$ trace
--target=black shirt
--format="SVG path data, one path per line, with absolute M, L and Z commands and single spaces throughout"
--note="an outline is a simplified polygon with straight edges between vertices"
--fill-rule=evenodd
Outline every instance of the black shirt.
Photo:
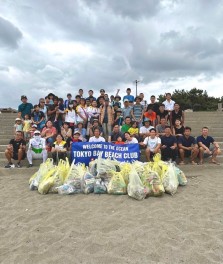
M 165 111 L 161 113 L 160 111 L 157 112 L 157 116 L 161 117 L 159 118 L 161 119 L 162 118 L 166 118 L 167 114 L 168 116 L 168 111 L 164 110 Z
M 153 103 L 148 104 L 146 112 L 147 110 L 148 112 L 148 108 L 152 108 L 153 112 L 154 111 L 157 115 L 159 111 L 159 104 L 155 102 L 156 103 L 151 104 Z
M 172 146 L 174 146 L 175 143 L 177 143 L 177 140 L 175 136 L 171 135 L 169 137 L 165 136 L 162 136 L 161 139 L 161 145 L 166 145 L 168 149 L 169 148 Z
M 13 153 L 19 154 L 18 153 L 18 151 L 21 145 L 25 146 L 26 144 L 25 140 L 23 139 L 22 139 L 18 141 L 14 140 L 16 139 L 11 139 L 9 143 L 9 144 L 13 146 Z

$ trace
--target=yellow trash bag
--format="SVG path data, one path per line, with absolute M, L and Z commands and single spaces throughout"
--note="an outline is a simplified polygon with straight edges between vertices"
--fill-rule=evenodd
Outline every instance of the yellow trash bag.
M 129 181 L 129 175 L 132 169 L 132 165 L 129 163 L 121 163 L 120 165 L 121 173 L 126 184 L 126 186 L 128 185 Z
M 57 169 L 57 167 L 52 168 L 49 172 L 48 170 L 47 174 L 42 178 L 42 180 L 39 185 L 38 188 L 38 192 L 41 194 L 47 194 L 52 186 L 53 186 L 54 182 L 54 177 L 52 177 L 56 171 Z
M 34 190 L 38 189 L 38 187 L 40 183 L 41 182 L 44 175 L 46 175 L 47 172 L 54 167 L 53 163 L 53 159 L 48 159 L 43 163 L 41 163 L 39 168 L 37 172 L 31 177 L 29 181 L 30 189 L 30 190 Z
M 64 184 L 64 181 L 67 176 L 68 172 L 68 171 L 70 167 L 68 159 L 65 161 L 61 159 L 60 159 L 56 170 L 53 176 L 52 177 L 54 180 L 53 184 L 49 191 L 50 192 L 54 193 L 58 193 L 58 187 Z M 67 164 L 68 161 L 68 166 Z
M 125 194 L 127 193 L 125 181 L 124 180 L 121 172 L 114 172 L 112 173 L 113 175 L 108 185 L 107 189 L 109 194 Z

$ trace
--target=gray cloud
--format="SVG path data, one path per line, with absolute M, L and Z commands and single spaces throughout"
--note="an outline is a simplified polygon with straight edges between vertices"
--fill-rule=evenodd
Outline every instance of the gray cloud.
M 14 49 L 18 47 L 19 43 L 19 42 L 22 38 L 22 32 L 9 21 L 1 17 L 0 18 L 0 45 L 1 47 L 10 48 Z
M 213 0 L 214 2 L 199 0 L 195 2 L 191 0 L 157 0 L 125 1 L 93 0 L 64 0 L 62 5 L 60 0 L 23 0 L 21 5 L 16 1 L 0 1 L 1 5 L 0 16 L 0 46 L 13 49 L 13 53 L 7 50 L 0 51 L 0 86 L 7 88 L 4 95 L 10 92 L 19 98 L 21 93 L 30 93 L 30 101 L 52 91 L 62 96 L 71 91 L 74 95 L 80 87 L 86 89 L 94 89 L 96 93 L 102 87 L 112 94 L 117 87 L 133 86 L 133 80 L 141 79 L 140 85 L 149 85 L 155 82 L 165 83 L 165 88 L 174 89 L 174 84 L 180 80 L 197 79 L 207 83 L 223 74 L 223 34 L 221 29 L 223 8 L 222 1 Z M 150 90 L 158 94 L 164 90 L 162 85 Z M 18 44 L 22 38 L 22 45 Z M 214 91 L 210 87 L 210 92 Z

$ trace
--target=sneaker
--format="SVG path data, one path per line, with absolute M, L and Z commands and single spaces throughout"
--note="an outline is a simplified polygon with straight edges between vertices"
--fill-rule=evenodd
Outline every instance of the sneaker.
M 8 163 L 7 166 L 6 164 L 4 168 L 13 168 L 14 166 L 14 164 L 12 163 Z
M 26 167 L 28 168 L 33 167 L 33 164 L 30 164 Z
M 16 164 L 16 168 L 21 168 L 22 166 L 20 162 Z

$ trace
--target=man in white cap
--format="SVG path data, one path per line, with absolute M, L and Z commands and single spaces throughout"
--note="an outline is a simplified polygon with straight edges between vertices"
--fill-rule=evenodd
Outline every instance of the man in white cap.
M 43 162 L 45 162 L 47 158 L 46 141 L 43 137 L 42 139 L 41 136 L 40 131 L 36 130 L 34 133 L 34 134 L 33 138 L 30 139 L 27 154 L 27 158 L 29 163 L 28 167 L 32 167 L 33 166 L 32 161 L 33 157 L 35 159 L 43 159 Z

